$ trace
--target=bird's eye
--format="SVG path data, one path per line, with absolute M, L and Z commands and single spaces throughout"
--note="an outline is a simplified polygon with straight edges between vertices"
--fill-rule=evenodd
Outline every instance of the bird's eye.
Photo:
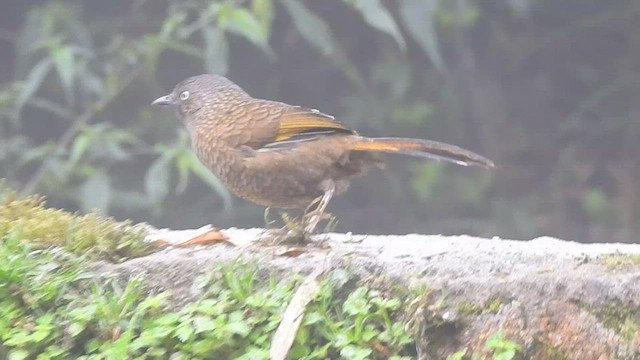
M 180 93 L 180 99 L 184 101 L 184 100 L 188 99 L 190 95 L 189 91 L 184 91 Z

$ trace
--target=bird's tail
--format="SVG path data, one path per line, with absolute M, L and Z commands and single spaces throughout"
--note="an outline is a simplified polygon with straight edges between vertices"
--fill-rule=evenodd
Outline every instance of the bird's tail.
M 426 140 L 406 138 L 385 137 L 383 138 L 367 138 L 363 137 L 358 141 L 353 142 L 351 149 L 357 151 L 371 151 L 403 154 L 413 156 L 447 161 L 466 166 L 471 165 L 476 165 L 492 169 L 495 165 L 492 161 L 482 156 L 468 150 L 452 145 L 444 143 Z

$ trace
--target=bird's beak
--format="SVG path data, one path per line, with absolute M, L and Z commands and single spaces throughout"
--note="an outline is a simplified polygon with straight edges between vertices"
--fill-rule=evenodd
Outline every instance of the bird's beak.
M 155 106 L 159 105 L 162 106 L 170 105 L 174 105 L 175 103 L 172 98 L 171 95 L 166 95 L 161 97 L 160 97 L 152 102 L 151 105 L 155 105 Z

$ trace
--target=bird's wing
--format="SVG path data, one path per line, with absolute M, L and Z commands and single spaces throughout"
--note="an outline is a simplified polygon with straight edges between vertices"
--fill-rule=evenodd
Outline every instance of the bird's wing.
M 321 113 L 318 110 L 272 102 L 267 102 L 265 106 L 273 107 L 273 110 L 268 112 L 272 115 L 261 119 L 255 119 L 251 138 L 245 145 L 259 151 L 266 151 L 290 148 L 302 142 L 311 141 L 323 136 L 329 136 L 335 134 L 355 134 L 355 132 L 329 115 Z

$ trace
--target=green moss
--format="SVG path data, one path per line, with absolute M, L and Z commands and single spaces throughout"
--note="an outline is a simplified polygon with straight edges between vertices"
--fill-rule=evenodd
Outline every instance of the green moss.
M 544 344 L 544 352 L 546 356 L 546 359 L 553 360 L 568 360 L 569 358 L 561 351 L 550 345 L 546 344 Z
M 105 218 L 93 213 L 85 215 L 78 215 L 62 210 L 45 207 L 45 202 L 43 198 L 38 196 L 29 196 L 25 198 L 18 198 L 15 192 L 1 186 L 0 191 L 0 238 L 12 233 L 19 232 L 22 240 L 40 247 L 59 246 L 70 252 L 87 255 L 92 258 L 106 259 L 112 261 L 118 261 L 147 254 L 150 250 L 150 246 L 144 243 L 145 230 L 140 227 L 133 226 L 128 223 L 117 222 L 110 218 Z
M 602 309 L 599 309 L 595 312 L 597 317 L 608 327 L 615 330 L 617 334 L 627 341 L 631 341 L 640 331 L 640 319 L 639 321 L 640 308 L 634 308 L 627 304 L 623 304 L 616 302 L 609 304 Z
M 485 306 L 485 310 L 489 312 L 494 314 L 497 313 L 502 305 L 503 304 L 501 299 L 500 298 L 496 298 L 491 301 Z
M 640 265 L 640 255 L 622 254 L 614 254 L 610 255 L 606 255 L 600 258 L 600 260 L 606 267 L 609 271 L 637 269 Z
M 458 307 L 458 313 L 461 315 L 477 315 L 482 313 L 482 307 L 479 305 L 474 303 L 468 302 L 462 302 Z
M 478 315 L 488 313 L 492 313 L 494 314 L 498 312 L 503 303 L 500 298 L 494 298 L 494 299 L 482 305 L 477 304 L 469 302 L 465 302 L 461 303 L 458 307 L 458 313 L 462 315 Z

